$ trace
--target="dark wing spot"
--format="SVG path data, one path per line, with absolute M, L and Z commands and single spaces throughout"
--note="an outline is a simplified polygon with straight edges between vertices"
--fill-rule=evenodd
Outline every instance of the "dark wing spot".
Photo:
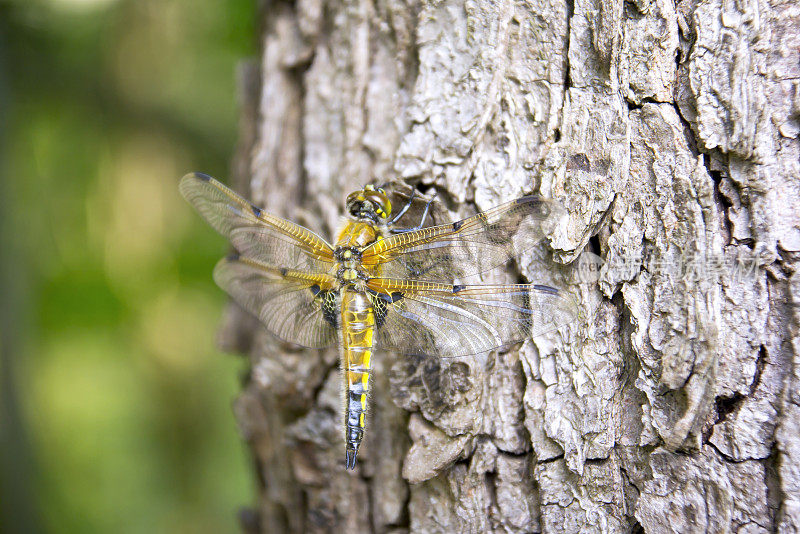
M 463 220 L 461 221 L 454 222 L 452 226 L 454 231 L 457 231 L 463 226 L 464 222 Z
M 262 210 L 256 206 L 251 204 L 251 209 L 256 216 L 257 217 L 261 217 L 261 215 L 263 212 L 263 210 Z
M 329 324 L 335 328 L 338 328 L 337 299 L 337 294 L 333 291 L 326 291 L 322 292 L 322 305 L 323 317 Z
M 283 276 L 285 277 L 288 271 L 287 268 L 281 268 L 280 270 L 281 276 Z
M 199 179 L 205 181 L 209 181 L 213 178 L 212 177 L 206 174 L 198 172 L 195 172 L 194 175 Z
M 526 291 L 522 295 L 522 302 L 523 308 L 526 314 L 524 318 L 524 325 L 525 323 L 529 329 L 533 326 L 533 311 L 531 305 L 530 292 Z
M 388 310 L 388 304 L 381 299 L 375 299 L 373 302 L 373 308 L 375 316 L 376 327 L 379 329 L 382 327 L 385 321 Z
M 338 317 L 336 303 L 336 293 L 330 290 L 322 291 L 317 283 L 309 287 L 309 289 L 315 297 L 315 300 L 319 299 L 320 308 L 323 314 L 323 318 L 334 328 L 338 328 Z
M 533 287 L 536 290 L 548 293 L 553 295 L 557 295 L 559 294 L 559 290 L 550 286 L 534 284 Z
M 375 316 L 375 320 L 376 326 L 379 330 L 382 327 L 385 321 L 389 306 L 389 300 L 382 298 L 385 296 L 380 294 L 380 298 L 373 299 L 373 309 Z
M 466 287 L 466 285 L 453 285 L 452 293 L 457 293 L 465 289 Z
M 240 255 L 235 253 L 231 254 L 226 257 L 226 260 L 230 262 L 237 261 L 240 259 Z
M 391 295 L 383 293 L 380 293 L 369 291 L 384 301 L 388 303 L 393 303 L 395 300 L 395 296 L 398 301 L 403 295 L 399 292 L 392 293 Z
M 383 293 L 379 293 L 368 289 L 368 292 L 376 298 L 371 299 L 372 301 L 376 325 L 377 328 L 381 328 L 385 321 L 386 316 L 389 311 L 390 305 L 402 299 L 405 295 L 401 292 L 393 292 L 391 295 Z

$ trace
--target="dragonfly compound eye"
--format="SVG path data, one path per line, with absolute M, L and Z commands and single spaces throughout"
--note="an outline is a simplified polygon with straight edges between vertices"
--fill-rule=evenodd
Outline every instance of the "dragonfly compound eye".
M 364 196 L 372 205 L 376 214 L 380 217 L 384 219 L 388 218 L 391 214 L 391 204 L 385 192 L 379 191 L 366 191 L 365 189 Z

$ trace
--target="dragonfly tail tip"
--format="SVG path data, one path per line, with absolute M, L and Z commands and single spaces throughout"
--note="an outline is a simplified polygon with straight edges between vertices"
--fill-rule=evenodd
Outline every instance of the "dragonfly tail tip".
M 346 451 L 346 469 L 350 470 L 354 470 L 356 465 L 357 449 L 348 448 Z

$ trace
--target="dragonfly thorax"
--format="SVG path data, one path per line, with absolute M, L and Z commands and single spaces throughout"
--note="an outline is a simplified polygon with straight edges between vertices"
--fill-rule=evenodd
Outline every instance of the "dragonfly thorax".
M 362 256 L 361 252 L 356 246 L 337 246 L 334 250 L 334 257 L 340 264 L 352 264 L 353 266 L 360 264 Z
M 338 267 L 336 275 L 340 285 L 345 286 L 362 285 L 369 277 L 361 270 L 361 261 L 362 255 L 360 251 L 357 247 L 339 246 L 334 251 L 334 256 L 338 263 Z

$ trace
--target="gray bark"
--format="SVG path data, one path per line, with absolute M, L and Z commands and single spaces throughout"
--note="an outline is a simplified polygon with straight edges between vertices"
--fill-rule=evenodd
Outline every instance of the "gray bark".
M 523 276 L 569 289 L 581 302 L 582 317 L 571 327 L 488 358 L 435 367 L 391 355 L 377 355 L 367 432 L 357 472 L 345 472 L 339 371 L 336 351 L 305 351 L 281 345 L 241 311 L 231 307 L 221 335 L 223 346 L 249 354 L 252 370 L 234 410 L 254 456 L 261 486 L 256 508 L 242 517 L 252 531 L 445 532 L 800 532 L 800 341 L 798 331 L 800 216 L 800 6 L 792 0 L 565 0 L 497 1 L 297 0 L 265 9 L 260 63 L 242 70 L 242 147 L 234 168 L 240 190 L 259 205 L 329 236 L 337 225 L 346 193 L 370 182 L 392 180 L 436 189 L 442 202 L 438 218 L 456 218 L 533 191 L 561 201 L 570 220 L 512 268 L 485 276 L 487 281 Z M 600 273 L 587 272 L 586 250 L 601 256 Z

